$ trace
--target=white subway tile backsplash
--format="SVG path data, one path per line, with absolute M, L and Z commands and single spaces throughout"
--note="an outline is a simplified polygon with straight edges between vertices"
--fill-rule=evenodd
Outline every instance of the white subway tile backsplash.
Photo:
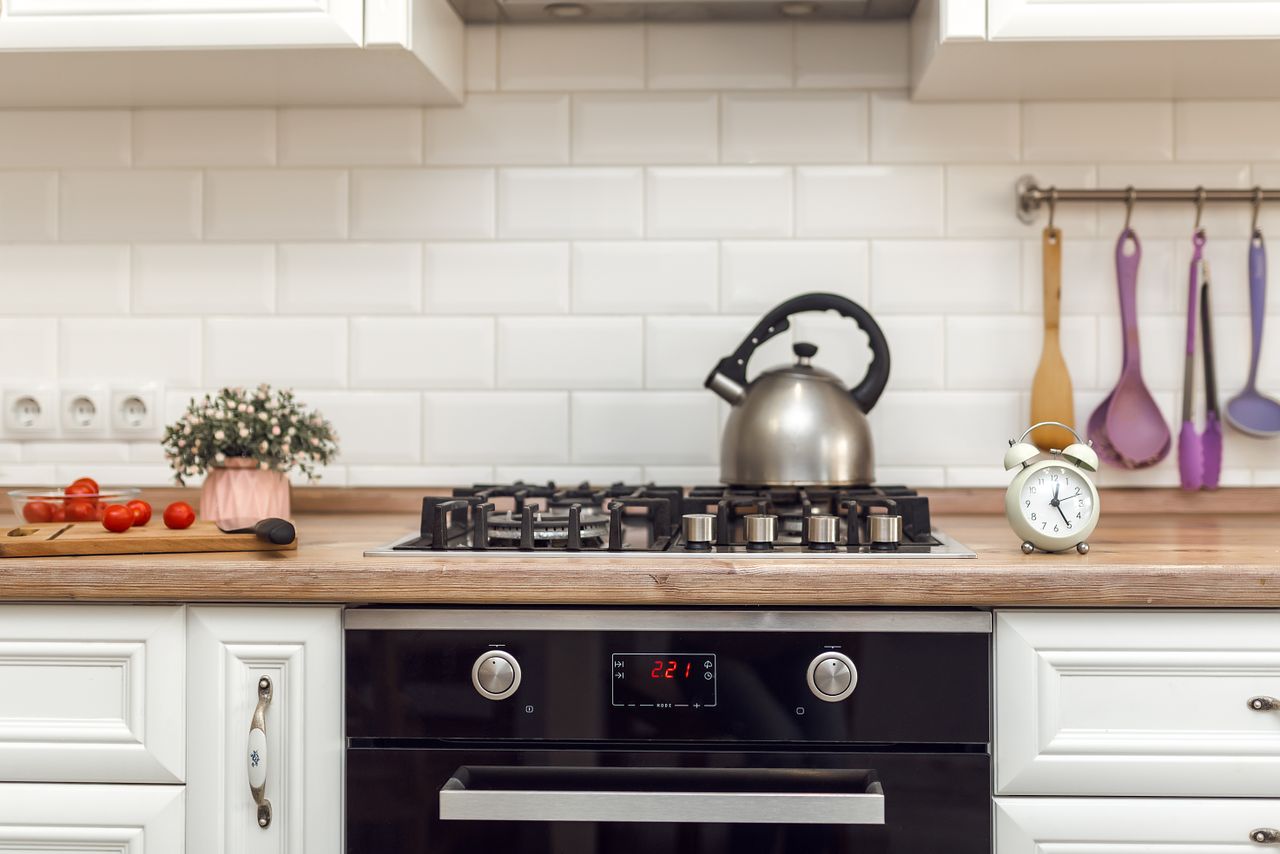
M 469 96 L 463 106 L 426 109 L 425 159 L 428 164 L 445 165 L 468 164 L 563 164 L 569 162 L 569 95 L 537 95 L 477 94 Z
M 489 465 L 515 464 L 524 465 L 563 464 L 569 462 L 569 395 L 565 392 L 502 391 L 498 392 L 460 391 L 456 392 L 431 392 L 424 395 L 424 462 L 457 464 L 478 463 Z
M 276 318 L 212 317 L 205 322 L 205 352 L 204 384 L 212 387 L 229 386 L 253 386 L 264 382 L 279 386 L 343 387 L 347 380 L 347 320 L 334 318 Z
M 287 166 L 396 165 L 416 165 L 422 162 L 423 112 L 416 108 L 371 108 L 327 109 L 284 109 L 279 112 L 279 164 Z
M 498 53 L 498 84 L 500 89 L 508 91 L 609 90 L 644 89 L 645 35 L 643 27 L 605 24 L 576 24 L 570 27 L 502 26 L 497 27 Z
M 421 306 L 422 258 L 421 245 L 414 243 L 288 243 L 278 247 L 278 270 L 277 299 L 279 312 L 299 314 L 398 314 L 419 312 Z
M 793 83 L 794 47 L 791 28 L 756 22 L 677 22 L 648 24 L 646 49 L 648 87 L 653 89 L 758 88 L 789 88 Z
M 466 78 L 466 92 L 491 92 L 497 89 L 497 25 L 489 24 L 468 23 L 465 28 Z
M 80 168 L 127 166 L 131 163 L 131 113 L 126 110 L 0 110 L 0 168 L 29 168 L 33 167 Z
M 518 239 L 552 238 L 639 238 L 643 227 L 643 175 L 639 168 L 572 168 L 516 168 L 500 170 L 498 181 L 498 233 L 500 237 Z
M 1142 161 L 1172 160 L 1173 156 L 1173 108 L 1170 102 L 1144 101 L 1110 101 L 1082 102 L 1053 101 L 1023 103 L 1023 157 L 1029 160 L 1094 161 L 1137 160 Z
M 871 160 L 878 163 L 993 162 L 1019 160 L 1019 110 L 1017 104 L 997 102 L 954 103 L 913 101 L 904 93 L 873 93 L 871 97 Z
M 132 311 L 137 314 L 263 314 L 274 311 L 275 249 L 269 244 L 141 244 L 133 246 L 132 269 Z
M 201 383 L 201 322 L 196 318 L 67 318 L 59 320 L 59 378 L 67 380 L 102 380 L 114 383 L 131 382 L 156 382 L 168 387 L 199 387 Z M 104 342 L 126 342 L 131 352 L 151 354 L 150 359 L 105 359 Z
M 946 385 L 948 389 L 975 390 L 1030 389 L 1039 361 L 1043 342 L 1043 322 L 1038 316 L 1006 316 L 948 317 L 946 329 Z M 1060 344 L 1073 386 L 1083 389 L 1097 388 L 1097 323 L 1094 317 L 1062 317 L 1060 325 Z
M 156 170 L 152 171 L 66 171 L 60 175 L 60 235 L 63 240 L 195 240 L 201 237 L 201 177 L 199 171 L 189 170 L 176 171 Z
M 1206 161 L 1229 160 L 1280 160 L 1280 101 L 1244 100 L 1239 101 L 1222 100 L 1218 101 L 1183 101 L 1174 105 L 1176 145 L 1176 157 L 1180 160 Z
M 569 246 L 564 243 L 461 243 L 430 243 L 425 246 L 425 309 L 428 313 L 453 314 L 483 314 L 497 311 L 519 314 L 565 313 L 569 306 Z
M 825 20 L 811 23 L 798 22 L 795 26 L 796 52 L 796 86 L 800 88 L 843 89 L 904 89 L 909 85 L 908 50 L 909 24 L 905 21 L 879 21 L 863 20 L 855 22 Z
M 149 167 L 271 166 L 276 164 L 276 111 L 269 109 L 198 109 L 194 110 L 142 109 L 132 113 L 133 165 Z
M 1047 205 L 1034 225 L 1027 225 L 1011 214 L 1011 189 L 1020 176 L 1031 173 L 1042 186 L 1091 188 L 1096 186 L 1096 170 L 1090 165 L 1051 166 L 1021 164 L 1006 166 L 951 165 L 946 168 L 946 220 L 948 237 L 1014 237 L 1038 235 L 1047 224 Z M 1089 204 L 1063 204 L 1055 211 L 1055 226 L 1062 230 L 1066 239 L 1072 241 L 1079 237 L 1091 237 L 1097 233 L 1097 206 Z
M 65 315 L 92 314 L 123 314 L 129 310 L 129 247 L 121 245 L 95 244 L 0 244 L 0 285 L 4 292 L 3 314 L 34 314 Z
M 339 170 L 209 170 L 205 176 L 205 238 L 217 240 L 271 239 L 312 239 L 345 238 L 347 229 L 347 172 Z
M 923 304 L 930 312 L 964 314 L 987 313 L 1004 314 L 1018 311 L 1020 303 L 1020 243 L 1012 240 L 968 241 L 886 241 L 873 241 L 871 249 L 871 308 L 873 312 L 896 313 L 915 313 Z
M 919 466 L 945 466 L 988 459 L 994 460 L 993 467 L 998 468 L 1007 437 L 1018 436 L 1028 424 L 1021 393 L 1013 391 L 980 391 L 939 393 L 935 391 L 891 391 L 886 392 L 870 414 L 878 467 Z
M 574 95 L 573 104 L 573 135 L 572 154 L 575 164 L 601 164 L 713 163 L 717 160 L 718 119 L 717 95 L 709 93 L 602 93 Z
M 377 465 L 398 464 L 412 465 L 420 461 L 422 449 L 422 411 L 421 394 L 414 392 L 332 392 L 307 390 L 298 392 L 298 398 L 319 412 L 332 423 L 340 439 L 339 464 Z
M 58 321 L 51 317 L 40 318 L 30 317 L 0 317 L 0 383 L 25 381 L 29 382 L 48 383 L 57 379 L 59 370 L 58 355 Z
M 803 166 L 796 168 L 796 235 L 802 237 L 925 237 L 942 235 L 944 211 L 944 173 L 940 166 Z
M 887 339 L 891 358 L 891 368 L 888 389 L 901 390 L 941 389 L 944 385 L 944 320 L 941 316 L 880 314 L 875 319 Z M 793 336 L 798 340 L 807 340 L 820 346 L 820 351 L 815 363 L 835 373 L 850 387 L 861 381 L 871 361 L 871 354 L 867 338 L 851 320 L 830 315 L 805 314 L 793 318 Z
M 129 446 L 122 442 L 32 441 L 24 444 L 22 453 L 24 462 L 37 463 L 74 463 L 99 462 L 108 464 L 129 462 Z
M 0 482 L 7 486 L 50 486 L 67 482 L 57 476 L 57 466 L 49 464 L 34 464 L 0 463 Z
M 685 312 L 715 312 L 717 301 L 717 250 L 714 242 L 682 241 L 627 241 L 623 242 L 586 242 L 575 244 L 573 252 L 573 308 L 575 312 L 591 314 L 661 314 Z
M 645 320 L 645 387 L 652 389 L 701 389 L 706 378 L 722 357 L 732 353 L 757 322 L 757 318 L 742 316 L 699 316 L 651 316 Z M 768 361 L 768 355 L 762 350 L 752 361 L 753 372 L 758 372 L 759 365 Z M 774 340 L 783 343 L 783 335 Z M 769 350 L 781 349 L 770 345 Z
M 495 204 L 494 173 L 488 169 L 380 169 L 354 171 L 351 175 L 351 237 L 361 239 L 427 238 L 443 239 L 489 238 L 494 235 Z
M 860 93 L 784 93 L 730 93 L 723 96 L 722 117 L 723 132 L 721 155 L 724 163 L 856 163 L 866 161 L 868 152 L 867 96 Z
M 718 442 L 719 430 L 716 399 L 708 391 L 574 392 L 572 398 L 573 462 L 591 464 L 688 465 L 710 465 L 718 462 Z
M 656 465 L 644 467 L 644 479 L 646 483 L 655 483 L 661 485 L 715 485 L 720 483 L 719 465 Z
M 0 171 L 0 242 L 15 241 L 54 241 L 58 235 L 58 174 L 52 171 Z
M 495 476 L 499 482 L 555 483 L 564 487 L 585 483 L 596 485 L 607 485 L 615 483 L 641 483 L 644 477 L 642 467 L 637 465 L 633 466 L 618 465 L 604 466 L 566 465 L 547 466 L 511 465 L 495 467 Z
M 85 476 L 92 477 L 103 486 L 130 487 L 157 487 L 174 485 L 175 480 L 173 470 L 166 463 L 149 463 L 143 464 L 119 463 L 79 462 L 73 464 L 56 466 L 53 482 L 64 484 L 76 478 Z
M 351 319 L 351 383 L 353 387 L 389 389 L 438 388 L 485 388 L 494 386 L 494 321 L 488 318 L 426 318 L 422 317 L 358 318 Z
M 498 385 L 505 388 L 560 389 L 638 388 L 642 385 L 643 343 L 642 321 L 638 318 L 560 317 L 531 318 L 506 317 L 498 319 L 497 360 Z
M 392 465 L 351 465 L 347 467 L 347 485 L 353 487 L 395 486 L 426 487 L 445 484 L 493 483 L 494 475 L 492 466 L 476 464 L 472 465 L 411 465 L 400 463 Z
M 721 244 L 722 267 L 720 309 L 726 312 L 761 313 L 799 293 L 814 291 L 836 293 L 865 305 L 868 295 L 868 245 L 862 241 L 798 241 L 726 241 Z
M 759 237 L 790 237 L 792 226 L 792 177 L 790 169 L 783 167 L 656 167 L 648 170 L 646 202 L 647 206 L 647 235 L 658 238 Z

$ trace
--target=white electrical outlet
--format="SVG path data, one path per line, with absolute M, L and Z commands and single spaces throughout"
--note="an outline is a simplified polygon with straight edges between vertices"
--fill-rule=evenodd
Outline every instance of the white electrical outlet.
M 160 422 L 159 404 L 161 397 L 159 388 L 151 384 L 146 385 L 113 387 L 110 396 L 110 419 L 112 436 L 119 438 L 137 439 L 144 438 L 158 438 L 163 434 Z
M 57 396 L 53 388 L 45 386 L 7 388 L 3 394 L 3 421 L 6 434 L 14 438 L 24 438 L 45 437 L 55 434 L 57 429 L 56 409 L 57 405 Z
M 60 402 L 60 413 L 62 433 L 69 437 L 93 437 L 105 435 L 109 419 L 108 409 L 110 397 L 106 387 L 98 385 L 66 386 L 61 389 Z

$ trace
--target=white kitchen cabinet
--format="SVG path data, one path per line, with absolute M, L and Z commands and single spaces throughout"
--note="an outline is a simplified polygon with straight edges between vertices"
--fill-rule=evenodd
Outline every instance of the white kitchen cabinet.
M 1280 612 L 1000 611 L 995 622 L 996 723 L 996 788 L 998 794 L 1153 795 L 1232 797 L 1280 797 L 1280 711 L 1254 710 L 1247 701 L 1255 697 L 1280 697 Z M 1280 823 L 1280 802 L 1271 820 Z
M 191 607 L 188 612 L 188 719 L 187 854 L 339 854 L 342 850 L 342 707 L 341 608 L 284 607 Z M 249 767 L 255 761 L 265 766 L 265 797 L 271 804 L 270 824 L 260 828 L 256 803 L 250 791 Z M 259 699 L 258 687 L 263 676 L 271 681 L 271 701 L 265 707 L 265 741 L 251 745 L 250 728 Z
M 1280 827 L 1280 801 L 1245 799 L 1031 798 L 997 798 L 995 812 L 995 854 L 1242 854 L 1267 852 L 1268 847 L 1254 843 L 1250 838 L 1251 830 Z
M 993 40 L 1015 39 L 1030 40 L 1126 40 L 1161 39 L 1171 40 L 1260 39 L 1280 36 L 1280 3 L 1275 0 L 987 0 L 988 37 Z
M 70 785 L 40 784 L 0 784 L 0 851 L 30 854 L 182 854 L 184 841 L 183 820 L 183 788 L 178 786 Z
M 0 780 L 25 782 L 181 783 L 184 775 L 184 608 L 173 606 L 17 605 L 0 607 Z

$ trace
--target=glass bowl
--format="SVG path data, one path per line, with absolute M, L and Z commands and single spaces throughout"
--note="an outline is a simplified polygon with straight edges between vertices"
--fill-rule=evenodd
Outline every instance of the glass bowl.
M 141 491 L 138 487 L 137 488 L 103 489 L 97 494 L 67 496 L 62 489 L 16 490 L 8 492 L 14 515 L 21 523 L 42 523 L 100 521 L 106 507 L 113 504 L 123 504 L 139 496 Z

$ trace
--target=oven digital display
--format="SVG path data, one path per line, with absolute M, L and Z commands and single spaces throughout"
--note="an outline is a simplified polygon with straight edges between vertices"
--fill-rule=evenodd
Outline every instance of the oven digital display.
M 616 707 L 659 708 L 711 708 L 717 705 L 716 655 L 709 653 L 612 653 L 612 705 Z

